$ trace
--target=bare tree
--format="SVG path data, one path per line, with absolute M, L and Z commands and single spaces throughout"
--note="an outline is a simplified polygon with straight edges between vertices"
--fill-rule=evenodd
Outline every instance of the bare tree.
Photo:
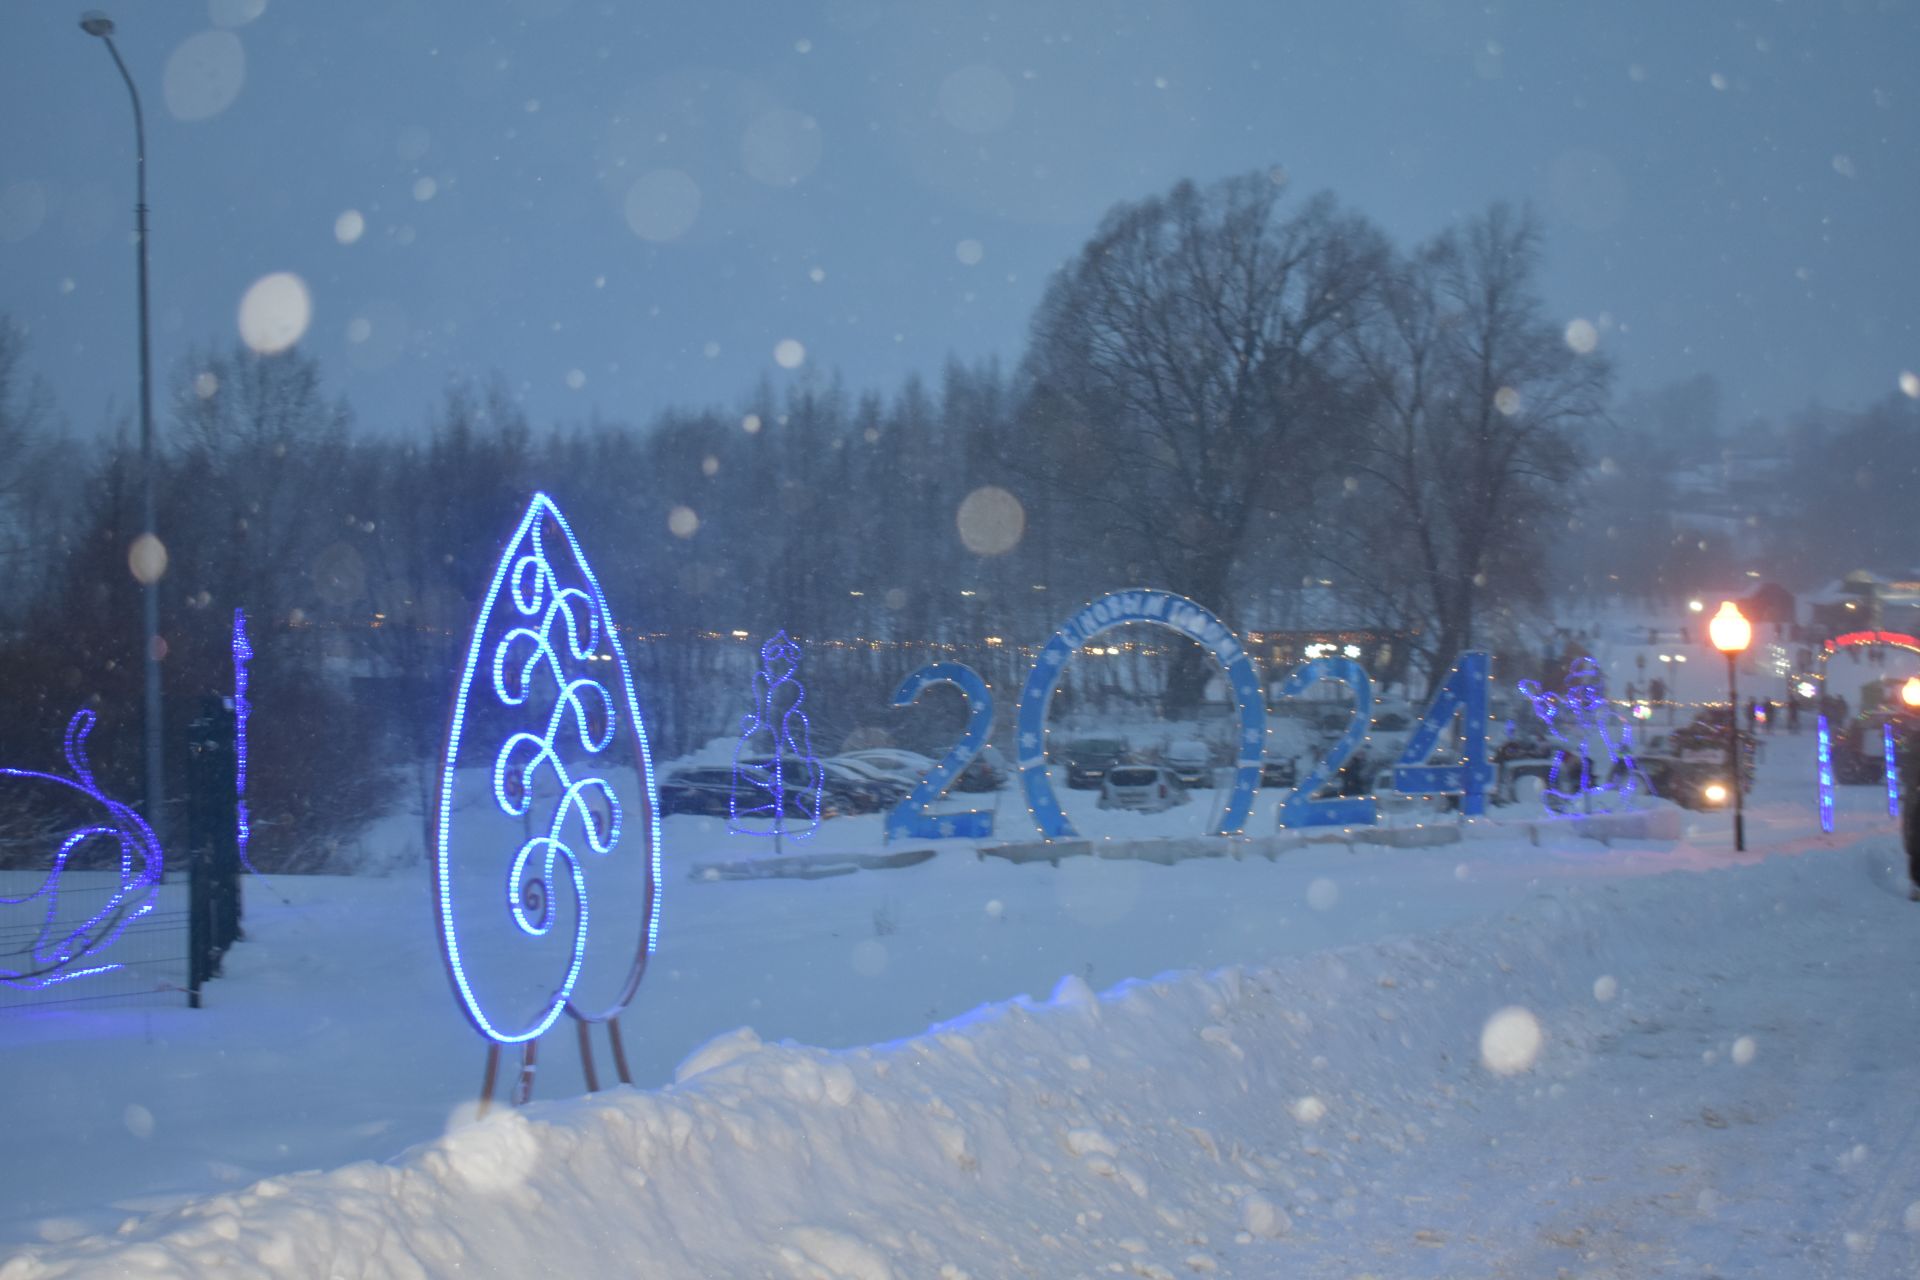
M 0 314 L 0 567 L 4 568 L 9 586 L 4 608 L 15 612 L 31 601 L 49 584 L 56 562 L 51 544 L 74 532 L 55 503 L 74 499 L 70 485 L 57 483 L 58 461 L 51 431 L 55 420 L 51 397 L 39 378 L 27 376 L 23 364 L 26 348 L 25 330 Z
M 1543 586 L 1543 555 L 1566 519 L 1567 493 L 1579 463 L 1578 431 L 1603 416 L 1611 370 L 1579 333 L 1568 335 L 1544 318 L 1535 290 L 1541 238 L 1534 218 L 1498 204 L 1462 228 L 1444 233 L 1396 266 L 1381 292 L 1382 304 L 1367 326 L 1352 333 L 1351 352 L 1370 390 L 1363 447 L 1355 469 L 1354 518 L 1340 522 L 1344 541 L 1328 554 L 1349 597 L 1362 600 L 1376 620 L 1409 633 L 1427 671 L 1436 673 L 1479 637 L 1485 605 L 1509 605 L 1535 598 Z
M 1322 195 L 1287 214 L 1283 180 L 1258 171 L 1201 188 L 1184 181 L 1162 196 L 1116 207 L 1075 261 L 1058 274 L 1036 316 L 1027 363 L 1031 420 L 1045 431 L 1056 483 L 1082 506 L 1091 543 L 1111 549 L 1106 570 L 1185 592 L 1234 621 L 1230 589 L 1261 515 L 1297 501 L 1338 440 L 1338 427 L 1349 393 L 1344 371 L 1349 346 L 1341 340 L 1364 319 L 1388 250 L 1374 226 Z M 1196 657 L 1169 680 L 1169 708 L 1177 711 L 1196 704 L 1206 673 Z
M 176 583 L 223 586 L 221 605 L 243 605 L 258 619 L 283 619 L 297 606 L 314 613 L 317 605 L 337 605 L 358 594 L 358 582 L 340 587 L 341 566 L 327 553 L 340 534 L 351 413 L 343 399 L 327 397 L 317 361 L 297 350 L 265 357 L 237 345 L 230 355 L 195 354 L 191 378 L 182 377 L 173 394 L 176 475 L 165 521 Z

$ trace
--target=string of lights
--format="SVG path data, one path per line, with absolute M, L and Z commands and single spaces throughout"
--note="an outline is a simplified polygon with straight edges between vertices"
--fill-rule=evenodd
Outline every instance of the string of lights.
M 0 897 L 0 905 L 45 904 L 33 940 L 25 950 L 25 965 L 0 964 L 0 983 L 22 990 L 35 990 L 125 967 L 117 962 L 88 963 L 112 945 L 133 922 L 153 910 L 164 869 L 164 855 L 153 832 L 137 812 L 105 795 L 94 778 L 84 743 L 97 720 L 94 712 L 83 709 L 71 717 L 62 749 L 71 777 L 20 769 L 0 768 L 0 777 L 50 784 L 83 796 L 105 811 L 106 821 L 88 823 L 65 835 L 40 886 L 27 895 Z M 117 854 L 118 882 L 100 907 L 77 924 L 60 922 L 61 879 L 77 849 L 92 840 L 109 841 Z
M 254 655 L 247 632 L 244 610 L 237 607 L 234 611 L 231 645 L 234 664 L 235 770 L 237 849 L 240 862 L 251 874 L 260 874 L 249 858 L 251 827 L 247 798 L 249 747 L 249 722 L 251 711 L 249 691 L 250 665 Z
M 1554 748 L 1543 800 L 1549 818 L 1624 812 L 1635 807 L 1634 796 L 1651 788 L 1634 759 L 1632 721 L 1619 715 L 1604 694 L 1604 676 L 1591 656 L 1582 656 L 1570 666 L 1564 693 L 1547 692 L 1534 680 L 1520 680 L 1518 690 L 1527 698 Z M 1605 776 L 1595 777 L 1593 745 L 1596 738 L 1605 754 Z
M 764 643 L 759 652 L 761 668 L 753 677 L 755 708 L 743 720 L 742 731 L 733 751 L 733 783 L 729 790 L 729 830 L 735 834 L 772 837 L 777 851 L 783 836 L 802 840 L 814 834 L 820 824 L 824 771 L 812 749 L 808 718 L 801 708 L 805 695 L 804 686 L 793 676 L 801 657 L 800 645 L 781 630 Z M 799 766 L 801 787 L 789 788 L 788 762 Z M 764 755 L 755 749 L 761 734 L 770 735 L 772 750 Z M 797 832 L 788 827 L 794 808 L 807 825 Z M 766 797 L 758 803 L 741 805 L 742 794 L 760 793 Z M 757 756 L 767 763 L 754 763 Z

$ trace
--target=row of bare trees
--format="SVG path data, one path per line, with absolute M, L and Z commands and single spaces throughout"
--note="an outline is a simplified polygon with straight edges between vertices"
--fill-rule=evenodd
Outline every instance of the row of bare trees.
M 161 596 L 171 719 L 230 682 L 228 630 L 236 606 L 253 617 L 256 696 L 283 713 L 256 720 L 255 806 L 264 858 L 325 866 L 345 826 L 401 795 L 421 796 L 444 729 L 446 686 L 499 549 L 534 490 L 549 490 L 571 517 L 626 629 L 659 751 L 669 755 L 736 727 L 757 642 L 780 628 L 809 645 L 802 673 L 823 742 L 888 721 L 887 691 L 923 661 L 964 656 L 1001 682 L 1024 674 L 1023 656 L 1089 595 L 1140 584 L 1187 592 L 1238 626 L 1262 625 L 1303 582 L 1335 595 L 1349 621 L 1401 633 L 1426 668 L 1484 636 L 1488 614 L 1531 599 L 1579 462 L 1578 433 L 1604 410 L 1606 363 L 1571 349 L 1538 302 L 1539 229 L 1501 206 L 1404 254 L 1363 217 L 1324 197 L 1295 202 L 1281 180 L 1257 173 L 1119 206 L 1049 287 L 1018 369 L 949 367 L 933 389 L 914 378 L 892 395 L 851 395 L 830 381 L 753 389 L 728 410 L 672 411 L 641 427 L 612 421 L 539 428 L 498 388 L 455 388 L 420 430 L 367 436 L 309 356 L 202 351 L 178 371 L 165 427 L 159 523 L 171 557 Z M 132 778 L 138 672 L 126 548 L 136 523 L 135 455 L 118 439 L 85 456 L 52 438 L 50 408 L 25 380 L 20 341 L 0 338 L 0 446 L 16 461 L 0 491 L 0 549 L 18 586 L 6 599 L 0 760 L 43 761 L 75 706 L 103 708 L 102 771 Z M 1189 644 L 1165 684 L 1174 713 L 1198 704 L 1207 668 Z
M 1402 635 L 1426 672 L 1484 637 L 1484 613 L 1536 601 L 1546 585 L 1543 566 L 1581 466 L 1580 434 L 1604 416 L 1611 370 L 1602 356 L 1576 350 L 1539 300 L 1540 230 L 1531 217 L 1501 205 L 1402 254 L 1368 221 L 1324 196 L 1290 206 L 1283 177 L 1255 172 L 1204 189 L 1182 183 L 1166 195 L 1116 209 L 1074 263 L 1056 279 L 1037 317 L 1025 372 L 1032 422 L 1054 450 L 1051 475 L 1155 578 L 1223 607 L 1237 621 L 1274 587 L 1326 582 L 1351 621 Z M 1178 693 L 1190 699 L 1205 671 L 1193 662 Z

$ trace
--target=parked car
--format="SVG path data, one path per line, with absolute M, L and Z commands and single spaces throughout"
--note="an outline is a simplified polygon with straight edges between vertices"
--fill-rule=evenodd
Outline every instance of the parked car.
M 1100 788 L 1108 771 L 1129 759 L 1129 750 L 1125 740 L 1095 737 L 1071 740 L 1064 751 L 1067 773 L 1067 786 L 1071 789 L 1087 790 Z
M 1181 739 L 1171 742 L 1161 754 L 1161 762 L 1185 787 L 1210 787 L 1213 782 L 1212 753 L 1205 743 L 1197 739 Z
M 824 759 L 820 762 L 824 773 L 824 790 L 845 802 L 840 807 L 851 813 L 870 813 L 893 807 L 911 792 L 911 785 L 893 777 L 871 775 L 834 759 Z
M 724 816 L 729 815 L 729 800 L 734 784 L 733 769 L 728 766 L 713 767 L 690 767 L 673 770 L 658 785 L 658 799 L 661 816 L 679 813 L 690 813 Z
M 1146 812 L 1157 812 L 1187 802 L 1190 796 L 1173 771 L 1160 765 L 1120 764 L 1105 771 L 1098 806 L 1104 809 L 1127 809 Z
M 1732 804 L 1732 789 L 1724 758 L 1682 757 L 1659 755 L 1636 755 L 1635 763 L 1642 771 L 1655 795 L 1671 800 L 1683 807 L 1696 810 L 1724 808 Z
M 1294 758 L 1290 756 L 1281 757 L 1269 756 L 1263 760 L 1260 781 L 1260 787 L 1292 788 L 1298 784 L 1298 766 Z
M 981 752 L 972 759 L 953 784 L 953 789 L 964 792 L 982 792 L 998 790 L 1008 784 L 1012 770 L 1002 754 L 990 744 L 982 747 Z
M 780 758 L 783 786 L 783 808 L 789 818 L 808 818 L 808 799 L 813 783 L 806 760 L 788 756 Z M 739 803 L 744 807 L 763 802 L 757 797 L 764 795 L 760 788 L 772 782 L 773 757 L 755 757 L 738 760 Z M 837 782 L 834 774 L 823 768 L 818 816 L 823 819 L 835 817 L 844 812 L 864 812 L 863 803 L 848 793 L 843 783 Z
M 919 753 L 897 748 L 871 748 L 844 753 L 837 759 L 862 763 L 905 781 L 911 787 L 933 769 L 935 761 Z
M 825 758 L 824 763 L 829 764 L 849 775 L 858 778 L 882 788 L 896 790 L 903 796 L 911 791 L 918 778 L 910 780 L 897 771 L 883 768 L 870 761 L 846 754 Z

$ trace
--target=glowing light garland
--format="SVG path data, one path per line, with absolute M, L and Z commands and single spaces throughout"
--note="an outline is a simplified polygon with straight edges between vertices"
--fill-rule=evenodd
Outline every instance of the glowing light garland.
M 657 942 L 661 908 L 661 873 L 655 776 L 630 670 L 603 594 L 568 523 L 546 494 L 536 494 L 499 562 L 475 624 L 453 708 L 436 819 L 435 906 L 448 973 L 464 1011 L 481 1034 L 499 1043 L 523 1043 L 539 1037 L 565 1008 L 586 1022 L 612 1018 L 631 1000 Z M 524 834 L 495 893 L 520 933 L 536 939 L 550 934 L 556 922 L 557 878 L 564 870 L 576 908 L 575 926 L 562 977 L 539 1011 L 519 1025 L 500 1026 L 469 979 L 460 948 L 453 862 L 456 776 L 473 693 L 485 687 L 500 710 L 535 709 L 535 693 L 553 699 L 539 730 L 510 733 L 493 754 L 491 773 L 493 809 L 501 818 L 520 820 Z M 608 1011 L 581 1010 L 571 1000 L 585 960 L 588 934 L 588 857 L 605 858 L 621 843 L 624 806 L 614 783 L 601 776 L 575 776 L 573 756 L 603 757 L 618 739 L 623 706 L 644 793 L 642 833 L 646 870 L 643 937 L 621 993 Z M 544 776 L 559 793 L 541 828 L 534 822 L 539 780 Z M 571 554 L 571 574 L 548 557 L 547 545 L 556 531 Z M 582 668 L 611 661 L 615 689 Z M 482 838 L 463 841 L 462 848 L 487 846 Z M 568 843 L 575 831 L 584 848 Z
M 1517 688 L 1529 701 L 1555 748 L 1542 801 L 1550 817 L 1565 817 L 1622 812 L 1635 808 L 1634 797 L 1641 791 L 1651 792 L 1651 786 L 1634 760 L 1631 722 L 1617 713 L 1605 695 L 1604 678 L 1593 658 L 1582 656 L 1571 665 L 1565 694 L 1547 692 L 1534 680 L 1521 680 Z M 1596 736 L 1606 753 L 1606 778 L 1595 781 L 1591 743 Z M 1562 784 L 1570 762 L 1578 765 L 1567 786 Z
M 1815 678 L 1824 691 L 1827 663 L 1841 648 L 1880 647 L 1896 648 L 1920 654 L 1920 639 L 1908 633 L 1879 630 L 1863 630 L 1841 634 L 1823 641 Z M 1822 831 L 1830 834 L 1834 829 L 1834 805 L 1835 781 L 1832 757 L 1832 731 L 1824 709 L 1818 716 L 1817 800 Z M 1882 754 L 1890 817 L 1899 817 L 1899 786 L 1892 727 L 1883 724 Z M 1827 705 L 1823 693 L 1819 705 Z
M 246 798 L 248 765 L 248 723 L 251 709 L 249 694 L 249 666 L 254 654 L 248 637 L 243 609 L 235 608 L 231 644 L 234 663 L 234 690 L 236 786 L 237 847 L 240 862 L 251 874 L 260 874 L 249 858 L 250 820 Z
M 1882 726 L 1884 770 L 1889 816 L 1895 818 L 1899 817 L 1899 784 L 1896 762 L 1896 748 L 1894 731 L 1891 722 Z
M 760 647 L 761 670 L 753 678 L 755 709 L 744 717 L 733 759 L 733 784 L 729 791 L 730 830 L 736 834 L 773 837 L 777 847 L 783 835 L 802 840 L 812 835 L 819 825 L 824 771 L 811 749 L 808 717 L 799 709 L 805 697 L 804 687 L 793 676 L 800 659 L 800 645 L 780 630 Z M 763 732 L 771 736 L 772 750 L 763 766 L 754 762 L 753 743 Z M 798 763 L 804 782 L 797 791 L 788 788 L 787 761 Z M 789 831 L 790 808 L 796 808 L 807 823 L 805 831 Z M 767 797 L 758 804 L 741 805 L 742 791 Z
M 17 897 L 0 897 L 0 905 L 20 906 L 44 900 L 45 910 L 24 968 L 0 967 L 0 984 L 30 991 L 124 967 L 116 962 L 72 966 L 97 956 L 121 936 L 129 925 L 154 909 L 165 860 L 154 834 L 137 812 L 105 795 L 95 780 L 86 755 L 85 740 L 97 720 L 93 711 L 81 710 L 72 717 L 65 734 L 64 755 L 72 777 L 0 767 L 0 777 L 48 783 L 82 794 L 106 810 L 110 822 L 83 826 L 63 838 L 45 880 L 35 892 Z M 93 838 L 115 841 L 118 850 L 119 884 L 101 907 L 80 924 L 69 927 L 59 922 L 60 881 L 76 849 Z
M 1070 837 L 1078 833 L 1061 808 L 1046 767 L 1045 750 L 1048 711 L 1054 693 L 1072 657 L 1098 635 L 1127 623 L 1150 623 L 1186 635 L 1208 649 L 1226 673 L 1236 699 L 1240 725 L 1235 778 L 1215 834 L 1235 835 L 1244 829 L 1259 782 L 1267 725 L 1264 695 L 1255 667 L 1237 637 L 1211 611 L 1183 596 L 1157 589 L 1113 592 L 1081 607 L 1042 648 L 1023 688 L 1018 713 L 1018 766 L 1029 811 L 1045 840 Z
M 933 815 L 926 810 L 981 751 L 988 741 L 994 716 L 993 695 L 981 676 L 968 665 L 955 662 L 929 664 L 908 676 L 896 690 L 891 701 L 896 708 L 910 705 L 930 686 L 944 683 L 958 688 L 967 701 L 970 715 L 962 738 L 916 786 L 910 795 L 887 814 L 883 828 L 888 841 L 897 835 L 918 839 L 981 838 L 992 835 L 995 814 L 988 809 Z
M 1835 780 L 1833 771 L 1830 727 L 1827 715 L 1823 712 L 1818 715 L 1817 728 L 1817 798 L 1822 833 L 1831 833 L 1834 829 Z

